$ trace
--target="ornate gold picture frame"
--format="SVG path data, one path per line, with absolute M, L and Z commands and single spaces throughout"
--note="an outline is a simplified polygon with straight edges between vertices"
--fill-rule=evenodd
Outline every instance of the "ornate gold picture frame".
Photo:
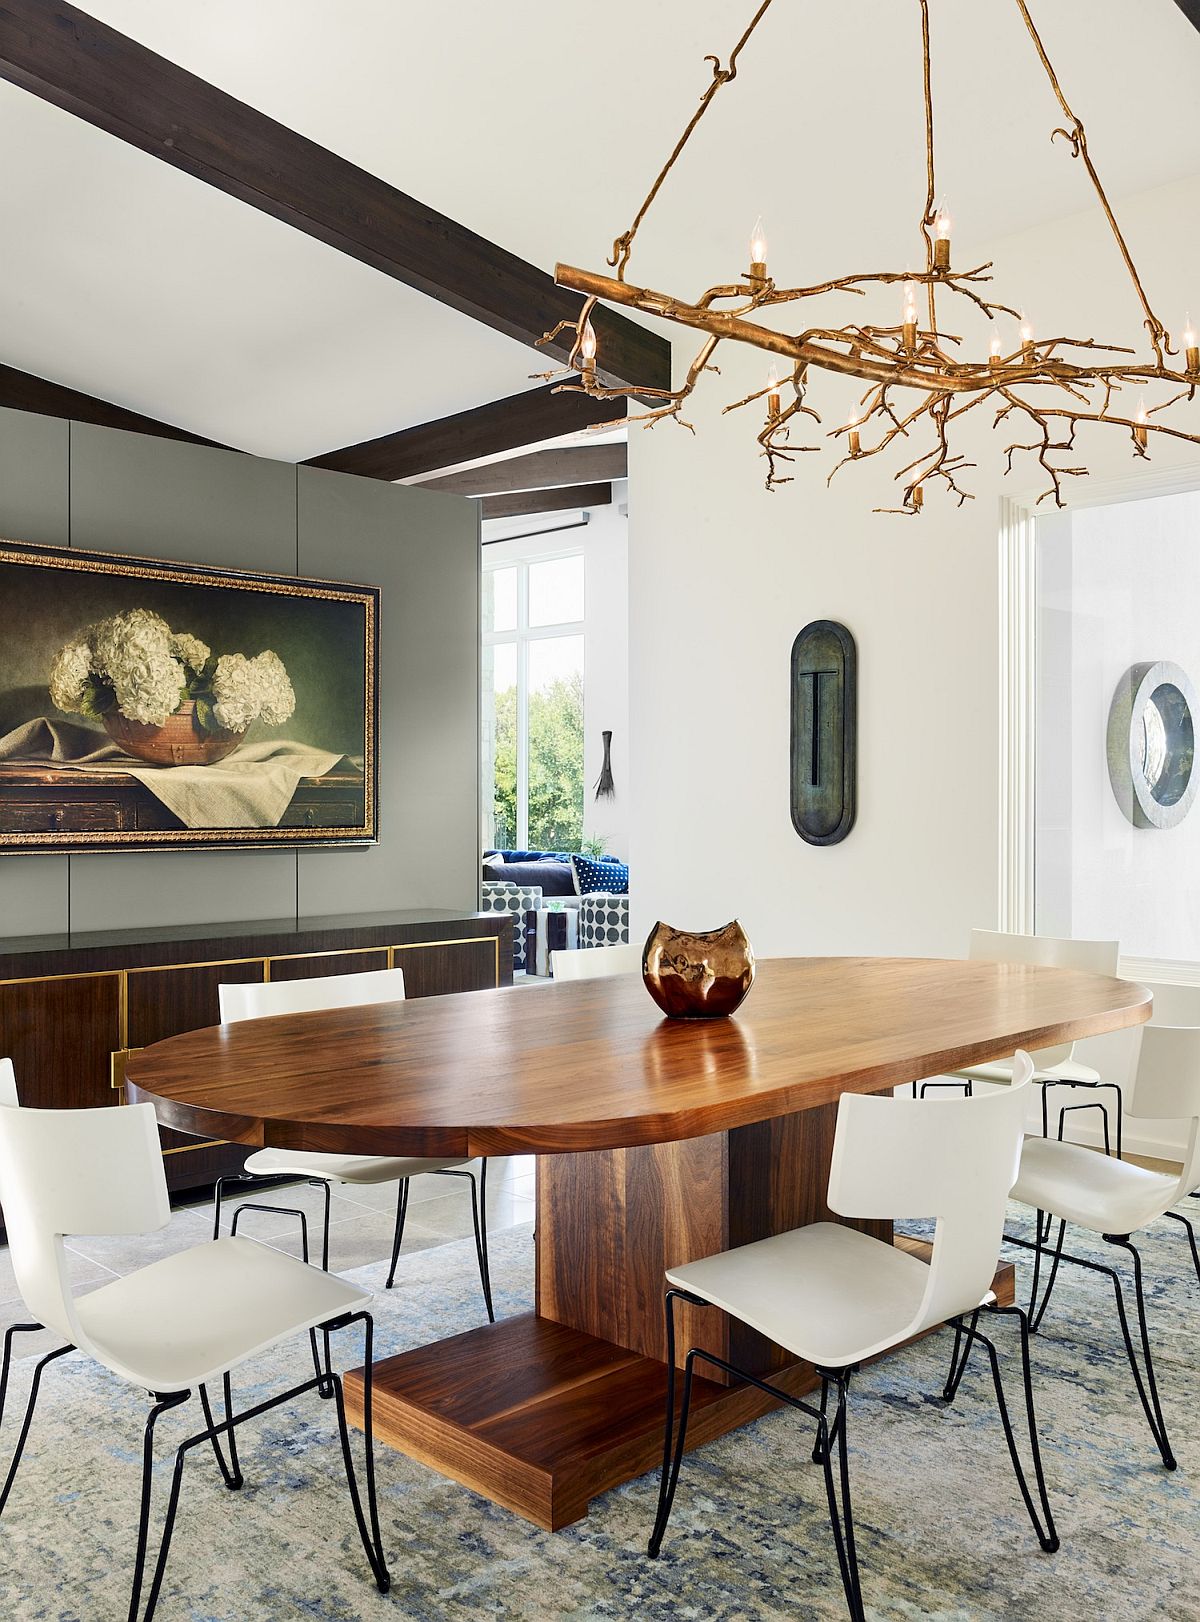
M 378 692 L 379 588 L 0 541 L 0 854 L 143 849 L 293 847 L 372 843 L 378 839 Z

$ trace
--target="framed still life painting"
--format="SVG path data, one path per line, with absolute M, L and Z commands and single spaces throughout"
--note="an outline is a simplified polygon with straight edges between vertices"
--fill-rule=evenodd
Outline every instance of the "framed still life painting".
M 213 848 L 370 843 L 377 838 L 377 671 L 379 591 L 374 587 L 194 566 L 0 540 L 0 853 L 196 847 Z

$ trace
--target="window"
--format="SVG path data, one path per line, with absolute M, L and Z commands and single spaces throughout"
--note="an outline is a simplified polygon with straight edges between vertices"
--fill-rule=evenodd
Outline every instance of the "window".
M 1200 675 L 1200 559 L 1195 540 L 1200 514 L 1200 493 L 1180 493 L 1084 507 L 1038 520 L 1036 551 L 1035 806 L 1034 923 L 1041 934 L 1120 940 L 1124 957 L 1200 965 L 1200 807 L 1191 803 L 1195 769 L 1191 691 Z
M 583 835 L 584 671 L 584 557 L 577 553 L 485 565 L 483 576 L 483 780 L 482 833 L 485 848 L 577 850 Z

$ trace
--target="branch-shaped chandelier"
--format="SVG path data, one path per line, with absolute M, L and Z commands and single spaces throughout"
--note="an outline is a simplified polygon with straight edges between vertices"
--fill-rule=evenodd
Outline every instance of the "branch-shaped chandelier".
M 1083 165 L 1108 222 L 1142 310 L 1152 358 L 1139 360 L 1131 348 L 1066 337 L 1037 338 L 1020 311 L 979 291 L 990 280 L 991 263 L 959 272 L 951 264 L 951 219 L 937 201 L 930 57 L 929 0 L 918 0 L 922 39 L 926 188 L 920 223 L 925 268 L 848 275 L 810 286 L 779 287 L 769 273 L 761 219 L 751 236 L 749 269 L 734 282 L 709 288 L 692 302 L 631 284 L 625 277 L 636 235 L 673 167 L 718 92 L 736 76 L 739 55 L 773 3 L 763 0 L 725 64 L 711 55 L 712 79 L 627 231 L 615 240 L 608 276 L 559 263 L 555 280 L 585 295 L 563 388 L 603 398 L 628 396 L 648 406 L 629 420 L 650 423 L 669 417 L 691 428 L 680 413 L 724 341 L 746 343 L 777 356 L 764 387 L 724 408 L 729 412 L 765 400 L 765 423 L 756 436 L 767 465 L 767 488 L 790 481 L 789 465 L 798 454 L 823 449 L 791 438 L 805 420 L 823 420 L 807 399 L 814 377 L 831 372 L 859 379 L 866 387 L 848 422 L 825 433 L 841 454 L 830 473 L 919 438 L 924 448 L 894 475 L 903 488 L 899 507 L 876 509 L 916 515 L 923 506 L 925 489 L 939 484 L 961 504 L 972 497 L 959 480 L 972 463 L 953 450 L 952 437 L 960 420 L 980 407 L 992 407 L 994 428 L 1007 423 L 1018 436 L 1005 450 L 1006 473 L 1019 453 L 1034 457 L 1050 483 L 1041 496 L 1063 506 L 1063 480 L 1088 471 L 1073 461 L 1080 424 L 1106 424 L 1128 432 L 1135 455 L 1146 458 L 1152 433 L 1200 444 L 1200 435 L 1171 425 L 1162 415 L 1200 387 L 1200 341 L 1189 323 L 1177 347 L 1153 308 L 1090 155 L 1084 127 L 1068 103 L 1024 0 L 1015 1 L 1066 121 L 1052 132 Z M 598 300 L 624 305 L 706 334 L 679 389 L 610 388 L 604 381 L 590 314 Z M 773 330 L 750 318 L 756 312 L 836 293 L 866 294 L 890 283 L 902 287 L 902 319 L 895 325 L 814 326 L 793 334 Z M 939 325 L 938 295 L 954 296 L 993 322 L 1006 315 L 1019 323 L 1019 342 L 1008 351 L 997 335 L 984 359 L 965 359 L 959 338 Z M 1138 394 L 1134 412 L 1122 403 L 1126 389 Z M 1163 394 L 1167 395 L 1146 406 L 1146 391 Z M 792 370 L 781 382 L 777 368 L 781 361 Z M 543 342 L 572 326 L 562 322 Z

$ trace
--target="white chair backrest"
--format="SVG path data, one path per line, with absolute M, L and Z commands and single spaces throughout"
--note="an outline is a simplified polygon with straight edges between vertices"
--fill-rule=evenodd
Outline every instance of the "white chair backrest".
M 278 1015 L 344 1008 L 405 1000 L 403 969 L 392 969 L 282 981 L 223 984 L 219 987 L 220 1008 L 222 1024 Z
M 1142 1028 L 1140 1051 L 1128 1113 L 1138 1118 L 1181 1120 L 1189 1123 L 1188 1146 L 1180 1179 L 1179 1196 L 1188 1193 L 1200 1183 L 1200 1028 L 1160 1026 L 1150 1023 Z
M 150 1103 L 130 1106 L 64 1110 L 0 1108 L 0 1195 L 17 1285 L 29 1313 L 82 1349 L 91 1350 L 77 1318 L 67 1273 L 63 1236 L 73 1234 L 134 1235 L 165 1228 L 171 1214 L 154 1107 Z
M 968 958 L 975 961 L 1008 962 L 1074 969 L 1099 975 L 1116 976 L 1120 949 L 1118 941 L 1078 940 L 1040 935 L 1017 934 L 975 929 L 971 931 Z M 1071 1058 L 1075 1043 L 1069 1042 L 1032 1053 L 1036 1070 L 1046 1070 Z
M 551 954 L 551 962 L 554 978 L 558 980 L 581 980 L 621 975 L 640 972 L 643 954 L 641 945 L 623 945 L 557 951 Z
M 904 1337 L 978 1306 L 990 1287 L 998 1260 L 1008 1197 L 1018 1175 L 1028 1086 L 1034 1069 L 1029 1055 L 1017 1050 L 1011 1087 L 968 1098 L 947 1098 L 934 1102 L 874 1095 L 845 1094 L 840 1098 L 827 1199 L 832 1211 L 856 1219 L 935 1218 L 936 1224 L 928 1285 L 919 1310 Z
M 11 1059 L 5 1057 L 0 1059 L 0 1108 L 14 1108 L 19 1106 L 19 1101 L 16 1085 L 15 1071 Z

